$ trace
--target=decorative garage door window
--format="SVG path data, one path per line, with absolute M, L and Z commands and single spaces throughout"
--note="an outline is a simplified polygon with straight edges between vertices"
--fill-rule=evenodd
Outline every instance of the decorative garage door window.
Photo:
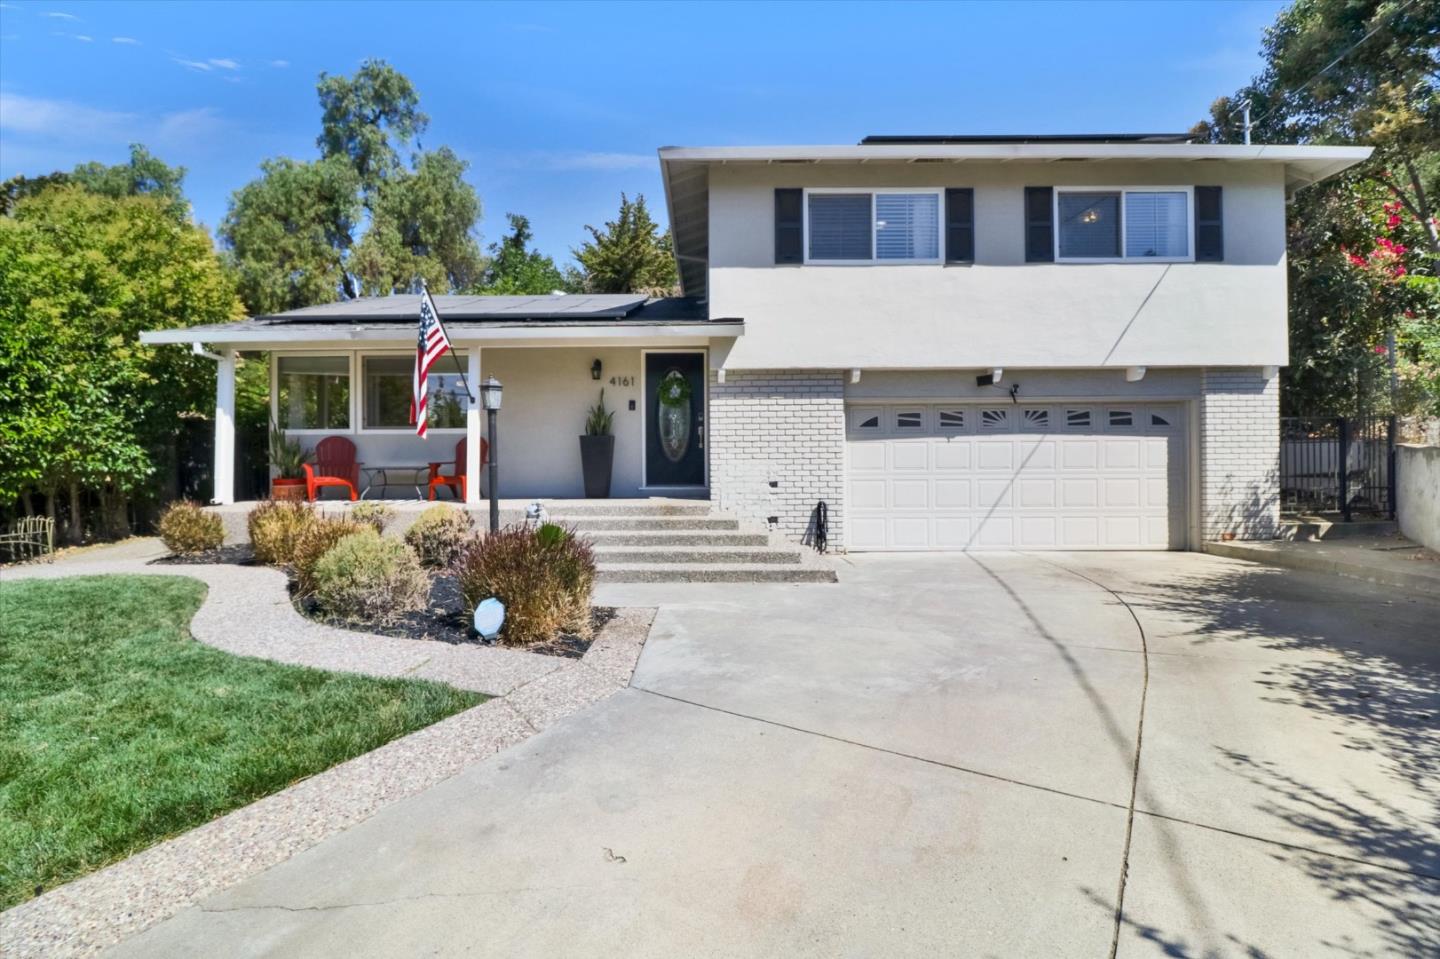
M 1066 412 L 1066 428 L 1074 430 L 1089 429 L 1092 424 L 1092 418 L 1091 411 L 1087 409 L 1068 409 Z
M 1049 428 L 1050 417 L 1048 409 L 1024 409 L 1023 414 L 1023 423 L 1026 428 L 1032 430 L 1044 430 Z
M 992 431 L 1005 430 L 1008 425 L 1008 410 L 1001 408 L 988 408 L 981 410 L 981 416 L 980 425 L 982 430 Z
M 688 450 L 690 439 L 691 409 L 691 387 L 681 370 L 671 368 L 663 377 L 658 388 L 659 439 L 662 452 L 669 461 L 679 464 Z
M 896 417 L 896 428 L 900 430 L 918 430 L 923 428 L 923 423 L 924 415 L 922 411 L 905 410 L 897 412 Z
M 961 431 L 965 429 L 966 418 L 964 408 L 940 409 L 939 414 L 939 426 L 942 431 Z

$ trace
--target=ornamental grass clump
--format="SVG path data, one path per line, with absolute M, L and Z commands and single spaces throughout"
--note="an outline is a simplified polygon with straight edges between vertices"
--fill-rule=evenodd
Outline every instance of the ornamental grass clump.
M 313 586 L 311 595 L 323 613 L 346 622 L 390 625 L 423 608 L 428 598 L 430 582 L 414 552 L 404 543 L 396 539 L 383 537 L 372 529 L 366 528 L 342 538 L 316 561 L 310 576 Z
M 595 562 L 590 545 L 571 531 L 550 523 L 535 529 L 517 525 L 467 542 L 454 567 L 467 611 L 472 613 L 479 602 L 495 596 L 505 605 L 505 621 L 499 639 L 504 645 L 523 646 L 553 643 L 565 634 L 589 639 L 592 627 L 590 603 L 595 577 Z
M 268 501 L 257 506 L 248 516 L 247 525 L 256 561 L 273 566 L 288 566 L 293 560 L 295 546 L 306 529 L 319 520 L 317 515 L 307 504 L 281 501 Z
M 296 581 L 298 595 L 303 598 L 311 596 L 315 588 L 315 568 L 322 557 L 347 536 L 374 528 L 370 524 L 350 519 L 323 517 L 305 527 L 299 535 L 293 549 L 291 565 Z
M 370 525 L 378 532 L 383 533 L 386 526 L 393 517 L 394 511 L 383 503 L 373 502 L 360 502 L 350 509 L 349 518 L 353 521 Z
M 415 551 L 424 565 L 435 567 L 447 567 L 458 557 L 465 542 L 471 536 L 472 522 L 470 515 L 466 510 L 445 504 L 436 504 L 422 512 L 405 534 L 405 540 Z
M 206 511 L 197 503 L 190 501 L 176 501 L 167 508 L 159 519 L 158 530 L 161 541 L 173 554 L 182 555 L 201 553 L 217 549 L 222 545 L 225 534 L 222 519 L 217 515 Z

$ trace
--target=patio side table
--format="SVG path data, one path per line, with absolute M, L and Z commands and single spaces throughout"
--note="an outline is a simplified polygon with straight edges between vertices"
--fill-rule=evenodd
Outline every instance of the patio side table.
M 413 487 L 417 499 L 425 499 L 421 486 L 426 480 L 421 477 L 428 477 L 429 469 L 428 465 L 389 464 L 391 465 L 362 466 L 363 488 L 360 498 L 364 500 L 372 489 L 380 489 L 382 493 L 389 487 L 403 485 Z

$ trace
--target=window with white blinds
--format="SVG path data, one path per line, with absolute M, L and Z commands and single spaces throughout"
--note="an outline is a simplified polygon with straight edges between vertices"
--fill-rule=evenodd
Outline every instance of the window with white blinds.
M 939 196 L 935 194 L 887 194 L 875 195 L 876 258 L 880 260 L 933 260 L 939 258 L 939 237 L 940 225 Z
M 1190 188 L 1150 189 L 1117 189 L 1112 190 L 1060 189 L 1055 190 L 1056 256 L 1058 260 L 1113 260 L 1148 259 L 1166 261 L 1186 261 L 1194 258 L 1190 238 L 1192 194 Z
M 809 259 L 819 261 L 871 260 L 873 232 L 872 199 L 871 194 L 811 194 L 808 199 L 808 235 Z
M 1126 257 L 1147 257 L 1176 258 L 1189 256 L 1188 194 L 1182 192 L 1128 192 L 1125 197 Z
M 870 262 L 941 262 L 941 191 L 848 191 L 816 191 L 807 193 L 806 212 L 807 262 L 865 263 Z

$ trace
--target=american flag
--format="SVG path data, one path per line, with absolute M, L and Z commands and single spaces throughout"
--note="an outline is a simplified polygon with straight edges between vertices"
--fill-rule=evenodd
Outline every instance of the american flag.
M 452 347 L 428 290 L 422 287 L 415 368 L 413 409 L 417 435 L 423 438 L 427 435 L 428 417 L 428 373 L 435 362 Z

